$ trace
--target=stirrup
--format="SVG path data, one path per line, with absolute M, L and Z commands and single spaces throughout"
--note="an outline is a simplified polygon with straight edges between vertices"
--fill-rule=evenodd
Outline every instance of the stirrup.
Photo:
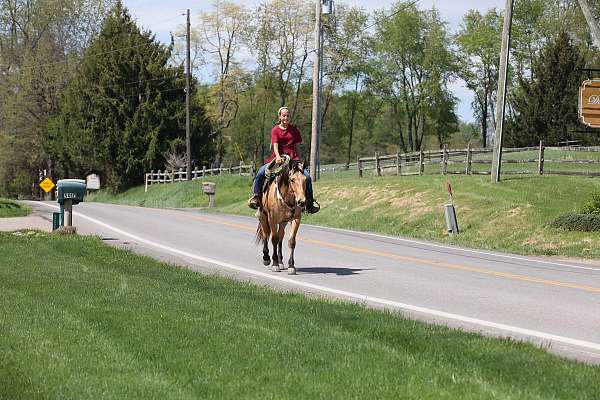
M 260 207 L 260 196 L 257 194 L 253 194 L 253 195 L 248 201 L 248 206 L 252 209 L 259 209 Z

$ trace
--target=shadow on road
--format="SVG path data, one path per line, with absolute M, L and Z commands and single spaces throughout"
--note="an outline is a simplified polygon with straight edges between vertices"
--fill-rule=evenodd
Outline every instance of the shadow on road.
M 335 274 L 340 276 L 347 275 L 352 275 L 360 273 L 362 271 L 369 270 L 373 269 L 346 268 L 324 267 L 311 267 L 309 268 L 297 268 L 297 273 L 316 274 Z

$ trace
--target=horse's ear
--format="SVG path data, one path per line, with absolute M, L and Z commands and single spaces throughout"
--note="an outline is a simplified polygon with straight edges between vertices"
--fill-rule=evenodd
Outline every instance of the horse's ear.
M 300 159 L 296 161 L 296 167 L 301 171 L 303 171 L 305 169 L 306 161 L 305 159 Z

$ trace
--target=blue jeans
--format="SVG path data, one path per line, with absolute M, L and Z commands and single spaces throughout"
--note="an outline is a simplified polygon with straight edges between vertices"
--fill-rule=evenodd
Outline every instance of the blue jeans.
M 269 164 L 265 164 L 259 169 L 255 178 L 253 182 L 253 194 L 260 194 L 265 177 L 265 172 L 268 165 Z M 313 197 L 312 180 L 307 169 L 306 168 L 303 172 L 306 178 L 306 197 L 309 202 L 313 201 L 314 199 Z

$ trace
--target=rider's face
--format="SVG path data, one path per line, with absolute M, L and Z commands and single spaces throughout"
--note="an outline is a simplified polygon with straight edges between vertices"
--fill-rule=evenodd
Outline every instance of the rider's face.
M 287 126 L 287 125 L 289 121 L 289 110 L 285 109 L 281 111 L 280 116 L 280 124 Z

